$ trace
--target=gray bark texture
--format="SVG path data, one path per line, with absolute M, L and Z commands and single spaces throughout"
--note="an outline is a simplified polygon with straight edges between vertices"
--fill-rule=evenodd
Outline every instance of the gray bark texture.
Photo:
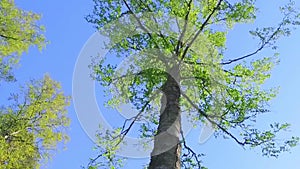
M 181 116 L 179 102 L 180 96 L 179 75 L 179 71 L 177 67 L 173 68 L 174 72 L 173 70 L 170 76 L 169 74 L 167 80 L 162 88 L 163 94 L 161 107 L 161 111 L 158 128 L 157 134 L 154 139 L 154 148 L 151 154 L 151 160 L 149 165 L 149 169 L 180 169 L 181 162 L 180 161 L 181 148 L 180 141 L 181 120 Z

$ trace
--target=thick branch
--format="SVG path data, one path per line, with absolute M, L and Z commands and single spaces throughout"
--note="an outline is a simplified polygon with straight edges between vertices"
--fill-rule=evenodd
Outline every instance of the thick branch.
M 123 1 L 125 5 L 129 11 L 133 16 L 136 20 L 143 31 L 148 34 L 148 35 L 152 40 L 153 38 L 153 37 L 148 29 L 142 24 L 140 20 L 132 10 L 129 5 L 126 1 L 127 0 L 123 0 Z M 158 50 L 161 55 L 164 56 L 164 55 L 160 50 L 161 49 L 158 44 L 154 41 L 155 46 L 159 49 L 159 50 Z M 165 57 L 159 57 L 162 61 L 163 62 L 164 62 L 166 66 L 168 66 L 167 62 L 168 63 L 164 58 Z
M 1 34 L 0 33 L 0 37 L 7 39 L 18 40 L 19 40 L 19 39 L 9 36 L 8 36 Z
M 219 0 L 219 1 L 216 6 L 217 7 L 214 7 L 212 11 L 201 26 L 199 30 L 198 30 L 193 38 L 190 43 L 187 44 L 187 46 L 184 51 L 182 56 L 181 60 L 183 60 L 187 52 L 197 38 L 203 30 L 213 15 L 220 6 L 223 0 Z
M 155 15 L 151 15 L 156 24 L 156 26 L 159 31 L 158 35 L 162 38 L 165 43 L 168 44 L 168 43 L 165 37 L 161 31 L 158 26 L 159 24 L 158 20 L 153 16 Z M 140 2 L 150 11 L 148 12 L 152 12 L 153 14 L 153 10 L 146 4 L 145 3 L 143 0 L 138 1 Z
M 175 52 L 176 56 L 177 55 L 179 54 L 179 50 L 181 43 L 182 45 L 182 40 L 184 36 L 187 29 L 188 21 L 191 8 L 191 6 L 192 0 L 190 0 L 188 4 L 188 10 L 186 15 L 185 18 L 184 23 L 185 21 L 184 26 L 184 27 L 181 34 L 180 35 L 179 39 L 178 40 Z M 180 26 L 178 23 L 178 27 L 180 28 Z

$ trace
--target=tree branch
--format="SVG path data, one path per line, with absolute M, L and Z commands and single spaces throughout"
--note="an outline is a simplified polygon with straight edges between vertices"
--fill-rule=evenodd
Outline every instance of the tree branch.
M 1 34 L 0 33 L 0 37 L 7 39 L 18 40 L 19 40 L 19 39 L 9 36 L 8 36 Z
M 114 145 L 112 146 L 116 147 L 119 146 L 122 141 L 123 141 L 125 137 L 128 133 L 134 124 L 139 118 L 141 115 L 145 110 L 152 100 L 152 99 L 156 97 L 159 92 L 158 90 L 143 106 L 137 115 L 135 115 L 135 116 L 125 120 L 121 129 L 121 130 L 120 134 L 114 137 L 112 137 L 113 140 L 119 138 L 120 138 L 118 142 Z M 91 160 L 88 164 L 88 167 L 93 165 L 99 158 L 103 156 L 103 154 L 109 153 L 107 152 L 109 151 L 105 151 L 105 152 L 100 154 L 96 157 L 92 159 Z M 125 129 L 127 122 L 129 122 L 131 119 L 132 121 L 126 129 Z
M 185 92 L 181 92 L 181 93 L 187 100 L 191 105 L 192 106 L 203 116 L 211 123 L 216 126 L 225 133 L 238 143 L 239 145 L 243 146 L 247 143 L 245 142 L 247 141 L 243 142 L 239 140 L 232 134 L 219 124 L 211 119 L 210 119 L 208 115 L 200 109 L 199 110 L 198 106 L 193 103 L 186 94 L 183 93 Z
M 222 65 L 227 65 L 232 63 L 235 62 L 245 59 L 254 55 L 258 53 L 265 48 L 265 46 L 269 44 L 274 38 L 281 29 L 282 25 L 283 27 L 283 21 L 278 27 L 267 40 L 262 42 L 262 44 L 258 49 L 253 52 L 238 58 L 234 59 L 224 62 L 220 63 Z
M 184 51 L 182 56 L 181 60 L 183 60 L 187 52 L 197 38 L 203 30 L 211 18 L 213 14 L 214 14 L 221 4 L 223 0 L 219 0 L 216 6 L 217 7 L 214 7 L 212 11 L 201 26 L 199 30 L 198 30 L 193 38 L 190 43 L 187 44 L 187 46 Z
M 132 10 L 129 5 L 126 1 L 127 0 L 122 0 L 129 11 L 133 16 L 136 20 L 143 31 L 152 39 L 154 39 L 149 30 L 142 24 L 140 20 Z M 159 49 L 159 50 L 158 50 L 161 55 L 164 56 L 164 55 L 160 50 L 161 49 L 158 44 L 154 41 L 155 46 Z M 163 58 L 165 57 L 158 57 L 160 58 L 162 62 L 164 62 L 166 66 L 168 66 L 168 62 Z
M 175 53 L 177 55 L 179 54 L 179 50 L 181 43 L 182 45 L 182 40 L 184 36 L 187 29 L 188 20 L 191 8 L 191 4 L 193 0 L 190 0 L 188 3 L 188 9 L 187 13 L 185 17 L 185 18 L 184 22 L 185 20 L 184 26 L 182 32 L 183 33 L 181 33 L 176 46 Z M 180 29 L 180 25 L 178 24 L 179 29 Z
M 184 148 L 185 148 L 189 151 L 187 152 L 191 152 L 192 153 L 192 157 L 194 157 L 197 163 L 198 169 L 201 169 L 201 162 L 198 158 L 196 153 L 188 146 L 187 146 L 183 133 L 182 128 L 180 131 L 182 137 L 182 141 Z
M 158 20 L 153 16 L 155 15 L 151 15 L 153 19 L 156 24 L 157 29 L 159 30 L 158 34 L 163 40 L 167 45 L 168 43 L 165 37 L 162 33 L 158 26 L 159 22 L 158 24 Z M 150 11 L 148 12 L 152 12 L 153 14 L 153 10 L 146 4 L 144 4 L 146 3 L 142 0 L 139 1 Z

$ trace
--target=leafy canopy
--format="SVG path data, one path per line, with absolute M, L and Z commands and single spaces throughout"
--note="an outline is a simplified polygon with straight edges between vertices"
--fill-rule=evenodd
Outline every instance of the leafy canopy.
M 11 95 L 10 99 L 12 103 L 9 105 L 1 105 L 0 110 L 0 169 L 27 169 L 40 168 L 41 160 L 47 160 L 60 142 L 65 143 L 68 139 L 66 130 L 69 125 L 69 119 L 67 116 L 66 108 L 69 104 L 69 97 L 65 96 L 61 89 L 61 85 L 47 75 L 41 80 L 33 80 L 21 89 L 20 93 Z M 16 81 L 13 72 L 13 68 L 18 64 L 21 54 L 27 51 L 32 45 L 41 49 L 45 44 L 45 39 L 43 34 L 44 28 L 38 24 L 40 16 L 32 12 L 22 10 L 16 7 L 13 0 L 0 0 L 0 82 L 5 81 Z
M 69 106 L 69 98 L 62 93 L 59 83 L 51 80 L 49 76 L 46 76 L 41 80 L 32 81 L 25 86 L 19 94 L 12 94 L 11 98 L 13 102 L 10 106 L 5 107 L 3 106 L 0 110 L 0 169 L 16 169 L 27 168 L 25 169 L 39 168 L 41 159 L 46 159 L 50 157 L 50 153 L 54 151 L 58 142 L 64 142 L 68 140 L 66 130 L 69 125 L 69 120 L 67 116 L 66 106 Z
M 160 106 L 159 99 L 153 99 L 154 92 L 161 88 L 174 67 L 178 66 L 180 70 L 180 77 L 178 81 L 182 90 L 180 104 L 182 113 L 187 113 L 191 122 L 195 125 L 210 122 L 216 131 L 215 135 L 230 138 L 242 146 L 255 147 L 261 147 L 263 155 L 277 157 L 280 152 L 288 151 L 297 144 L 300 139 L 296 136 L 281 143 L 276 137 L 277 132 L 288 129 L 289 124 L 281 124 L 277 123 L 271 124 L 269 130 L 260 130 L 256 128 L 255 123 L 258 116 L 269 111 L 268 103 L 278 92 L 277 88 L 266 89 L 262 86 L 271 75 L 271 70 L 278 62 L 278 58 L 276 42 L 280 37 L 289 36 L 292 30 L 299 24 L 300 14 L 294 7 L 295 3 L 291 1 L 280 8 L 282 17 L 278 24 L 249 31 L 252 36 L 257 39 L 258 48 L 244 55 L 236 57 L 225 54 L 226 48 L 227 35 L 237 23 L 252 23 L 256 18 L 257 7 L 254 0 L 229 1 L 223 0 L 154 0 L 94 0 L 94 8 L 92 13 L 85 18 L 91 23 L 104 35 L 110 39 L 106 47 L 112 52 L 104 56 L 96 57 L 91 66 L 94 78 L 110 91 L 108 105 L 115 107 L 123 103 L 132 103 L 140 113 L 131 119 L 126 119 L 125 123 L 110 135 L 99 138 L 99 142 L 102 148 L 98 157 L 91 160 L 89 167 L 102 165 L 100 157 L 110 161 L 114 160 L 116 150 L 135 122 L 139 120 L 141 138 L 154 137 L 159 119 L 159 112 L 156 108 Z M 182 164 L 184 168 L 195 167 L 201 168 L 198 157 L 186 144 L 183 136 L 182 142 L 186 152 L 182 152 Z M 114 63 L 110 62 L 112 55 L 129 60 L 126 66 L 120 68 Z M 261 57 L 258 53 L 264 49 L 274 50 L 274 56 Z M 106 147 L 114 147 L 112 150 Z
M 40 49 L 45 45 L 45 38 L 42 32 L 44 31 L 44 27 L 37 24 L 38 20 L 40 20 L 40 15 L 33 13 L 34 12 L 25 11 L 16 7 L 13 0 L 1 0 L 0 3 L 0 56 L 0 80 L 12 81 L 14 78 L 11 70 L 18 62 L 20 57 L 23 52 L 28 51 L 29 47 L 36 46 Z

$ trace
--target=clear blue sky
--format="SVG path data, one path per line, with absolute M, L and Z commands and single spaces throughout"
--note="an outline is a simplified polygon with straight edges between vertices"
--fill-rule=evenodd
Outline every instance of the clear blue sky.
M 41 22 L 46 28 L 46 36 L 50 43 L 42 52 L 32 49 L 22 57 L 21 66 L 16 72 L 18 83 L 22 83 L 26 81 L 30 78 L 41 78 L 47 71 L 53 79 L 60 81 L 65 92 L 70 95 L 72 91 L 72 76 L 75 63 L 81 49 L 87 40 L 95 30 L 84 20 L 84 16 L 92 10 L 92 0 L 61 1 L 56 0 L 48 1 L 25 1 L 17 0 L 16 2 L 19 7 L 39 13 L 43 16 Z M 280 94 L 271 104 L 272 113 L 265 114 L 259 120 L 260 125 L 267 125 L 273 121 L 288 122 L 292 124 L 291 131 L 282 136 L 288 136 L 293 135 L 300 136 L 300 102 L 299 98 L 300 92 L 300 50 L 299 46 L 300 42 L 300 28 L 292 34 L 293 36 L 279 40 L 279 51 L 281 55 L 281 63 L 275 69 L 270 80 L 268 80 L 267 85 L 277 86 L 281 86 Z M 248 150 L 243 149 L 231 140 L 218 139 L 212 138 L 202 145 L 197 144 L 198 132 L 194 131 L 188 137 L 191 143 L 197 146 L 194 148 L 207 155 L 203 159 L 205 166 L 211 169 L 237 169 L 241 168 L 246 169 L 283 169 L 281 168 L 295 169 L 299 169 L 300 146 L 293 149 L 291 153 L 284 153 L 277 159 L 262 157 L 260 154 L 260 149 Z M 70 132 L 69 132 L 71 139 L 67 146 L 67 150 L 57 152 L 53 159 L 44 167 L 50 169 L 79 169 L 81 165 L 87 165 L 89 157 L 94 157 L 95 153 L 92 149 L 93 143 L 82 130 L 72 104 L 68 109 L 70 118 L 72 120 Z M 228 45 L 229 50 L 228 54 L 236 55 L 246 53 L 254 47 L 251 43 L 251 38 L 247 34 L 246 25 L 239 25 L 229 34 Z M 259 4 L 261 11 L 258 20 L 255 24 L 275 24 L 278 17 L 276 14 L 277 7 L 277 3 L 264 1 Z M 126 169 L 141 168 L 142 163 L 148 162 L 147 159 L 140 160 L 136 159 L 132 159 L 127 162 Z M 13 87 L 3 86 L 7 92 L 14 89 Z

